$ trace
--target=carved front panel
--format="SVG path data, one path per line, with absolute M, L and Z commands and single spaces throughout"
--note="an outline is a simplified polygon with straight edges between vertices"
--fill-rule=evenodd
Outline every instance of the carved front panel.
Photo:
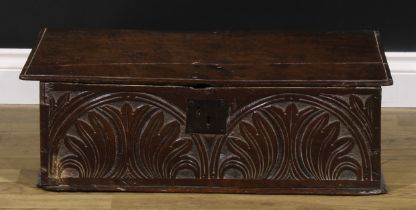
M 373 172 L 377 159 L 377 138 L 378 124 L 375 122 L 379 100 L 377 93 L 345 93 L 337 94 L 328 92 L 320 93 L 310 93 L 299 91 L 288 92 L 276 91 L 263 97 L 256 98 L 249 103 L 231 105 L 227 122 L 227 131 L 221 135 L 186 133 L 186 107 L 179 102 L 173 103 L 167 94 L 145 91 L 117 91 L 105 92 L 94 89 L 78 90 L 57 90 L 47 87 L 44 100 L 48 107 L 47 139 L 48 151 L 48 178 L 59 179 L 96 178 L 106 180 L 124 180 L 128 183 L 134 180 L 185 180 L 223 180 L 227 179 L 240 180 L 344 180 L 370 181 L 378 178 Z M 232 103 L 232 99 L 224 98 Z M 184 93 L 184 99 L 189 96 Z

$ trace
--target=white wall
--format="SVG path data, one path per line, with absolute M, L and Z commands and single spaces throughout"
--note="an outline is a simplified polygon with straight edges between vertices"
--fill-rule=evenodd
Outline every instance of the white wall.
M 382 107 L 416 107 L 416 52 L 408 52 L 404 53 L 398 52 L 387 52 L 386 55 L 392 75 L 393 79 L 393 86 L 383 87 L 383 94 Z
M 0 49 L 0 104 L 37 104 L 39 101 L 39 95 L 38 82 L 26 81 L 19 80 L 19 75 L 21 70 L 24 65 L 27 58 L 30 52 L 30 49 Z
M 22 81 L 18 79 L 21 70 L 30 52 L 30 49 L 0 49 L 0 104 L 38 104 L 39 97 L 38 82 L 26 81 Z M 404 53 L 400 52 L 388 52 L 386 55 L 392 74 L 394 82 L 394 86 L 383 87 L 383 96 L 382 107 L 416 107 L 416 52 L 408 52 Z

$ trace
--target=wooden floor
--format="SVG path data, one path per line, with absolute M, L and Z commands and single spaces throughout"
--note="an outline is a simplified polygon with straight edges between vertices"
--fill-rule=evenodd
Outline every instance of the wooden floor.
M 365 209 L 403 209 L 416 210 L 416 109 L 383 109 L 382 116 L 382 164 L 385 178 L 389 190 L 389 194 L 374 196 L 300 196 L 278 195 L 246 195 L 224 194 L 194 194 L 132 193 L 63 193 L 49 192 L 36 188 L 39 161 L 38 112 L 37 106 L 11 106 L 1 105 L 0 110 L 0 209 L 115 209 L 261 209 L 294 209 L 298 210 Z

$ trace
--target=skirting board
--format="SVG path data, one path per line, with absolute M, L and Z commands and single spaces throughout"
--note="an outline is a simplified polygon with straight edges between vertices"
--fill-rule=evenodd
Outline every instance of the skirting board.
M 38 82 L 21 81 L 18 77 L 23 66 L 30 52 L 30 49 L 0 49 L 0 104 L 38 104 L 39 99 L 38 92 Z M 386 55 L 392 74 L 394 82 L 394 86 L 383 87 L 383 94 L 382 107 L 416 107 L 416 52 L 387 52 Z

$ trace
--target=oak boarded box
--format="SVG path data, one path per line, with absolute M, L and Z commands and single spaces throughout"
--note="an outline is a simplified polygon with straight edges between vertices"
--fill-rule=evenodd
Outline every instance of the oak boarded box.
M 39 186 L 47 190 L 66 191 L 195 192 L 307 194 L 377 194 L 386 192 L 380 169 L 380 121 L 381 85 L 392 85 L 392 80 L 377 31 L 314 33 L 240 32 L 161 32 L 118 30 L 108 31 L 45 30 L 41 32 L 37 45 L 33 50 L 20 76 L 23 80 L 40 80 L 40 115 L 41 173 Z

